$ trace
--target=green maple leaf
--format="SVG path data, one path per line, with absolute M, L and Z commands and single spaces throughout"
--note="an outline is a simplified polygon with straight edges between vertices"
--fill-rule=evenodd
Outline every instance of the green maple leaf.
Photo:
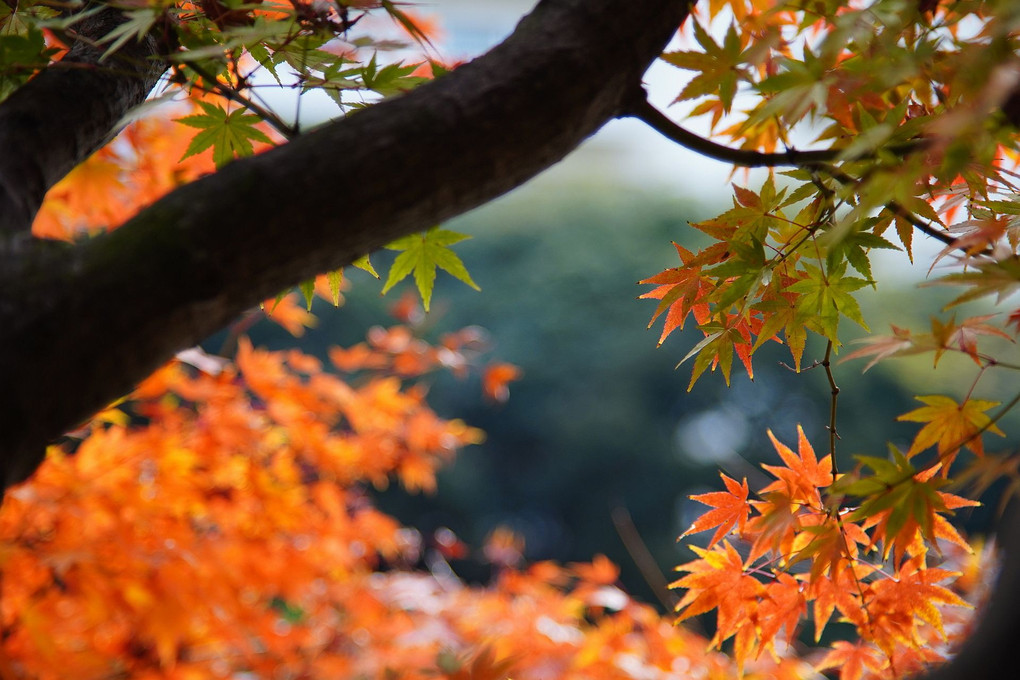
M 402 251 L 391 266 L 387 280 L 382 290 L 384 294 L 396 284 L 413 272 L 415 282 L 422 297 L 424 309 L 428 312 L 435 279 L 437 266 L 478 291 L 480 289 L 471 278 L 462 261 L 448 246 L 471 237 L 464 234 L 434 227 L 425 232 L 404 237 L 389 244 L 388 249 Z
M 731 25 L 725 37 L 722 45 L 717 44 L 700 24 L 693 22 L 694 36 L 705 52 L 685 51 L 669 52 L 662 55 L 664 61 L 682 69 L 698 71 L 697 75 L 692 79 L 677 98 L 677 102 L 717 93 L 725 111 L 729 112 L 736 94 L 740 76 L 738 68 L 746 56 L 741 50 L 739 37 L 735 26 Z
M 804 263 L 804 269 L 808 277 L 788 287 L 787 291 L 801 294 L 795 303 L 798 316 L 807 325 L 835 343 L 838 343 L 837 328 L 840 315 L 845 316 L 868 331 L 856 299 L 850 293 L 872 283 L 863 279 L 845 276 L 847 262 L 843 261 L 825 272 L 820 268 Z
M 870 231 L 862 230 L 858 231 L 852 231 L 839 241 L 831 246 L 827 255 L 827 263 L 830 268 L 844 258 L 852 266 L 871 281 L 872 275 L 869 256 L 869 251 L 874 248 L 899 250 L 899 248 L 884 238 Z
M 196 101 L 205 113 L 193 115 L 177 119 L 180 123 L 201 130 L 192 140 L 181 160 L 201 152 L 212 147 L 214 163 L 220 168 L 236 156 L 248 156 L 254 153 L 252 140 L 267 143 L 272 141 L 262 132 L 253 126 L 261 120 L 257 115 L 247 113 L 239 109 L 229 113 L 224 109 L 211 103 Z

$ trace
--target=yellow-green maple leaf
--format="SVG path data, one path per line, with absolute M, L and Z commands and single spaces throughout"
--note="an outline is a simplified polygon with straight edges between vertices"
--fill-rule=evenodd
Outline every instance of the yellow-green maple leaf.
M 915 437 L 907 455 L 912 456 L 936 444 L 939 457 L 951 457 L 962 447 L 966 447 L 978 455 L 984 455 L 981 434 L 986 430 L 1004 437 L 1004 434 L 994 423 L 986 411 L 1000 403 L 989 401 L 968 399 L 961 403 L 941 394 L 915 397 L 926 405 L 898 417 L 900 421 L 922 422 L 926 423 Z

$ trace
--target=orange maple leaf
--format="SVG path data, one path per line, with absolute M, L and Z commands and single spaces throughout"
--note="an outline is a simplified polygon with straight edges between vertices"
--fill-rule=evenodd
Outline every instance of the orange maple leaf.
M 713 546 L 735 526 L 741 534 L 745 527 L 751 507 L 748 502 L 749 489 L 746 478 L 739 484 L 725 474 L 719 473 L 727 489 L 725 492 L 713 492 L 689 496 L 691 499 L 714 508 L 702 515 L 683 533 L 681 537 L 718 527 L 709 542 L 709 547 Z
M 687 592 L 675 608 L 679 613 L 678 622 L 713 609 L 717 609 L 717 630 L 710 644 L 717 646 L 731 637 L 737 636 L 733 653 L 740 667 L 745 659 L 753 651 L 756 625 L 751 615 L 757 610 L 760 598 L 766 593 L 764 585 L 746 572 L 741 557 L 729 542 L 724 540 L 721 545 L 709 550 L 691 546 L 692 550 L 702 558 L 677 567 L 677 571 L 686 571 L 691 573 L 670 584 L 670 588 L 686 588 Z
M 814 667 L 819 671 L 831 668 L 840 668 L 839 674 L 840 680 L 861 680 L 865 674 L 880 673 L 888 666 L 888 661 L 882 651 L 871 645 L 863 643 L 854 644 L 846 641 L 835 641 L 830 652 Z
M 917 622 L 921 621 L 933 627 L 944 638 L 943 619 L 938 605 L 972 607 L 951 590 L 937 584 L 959 575 L 945 569 L 925 567 L 925 555 L 917 555 L 903 563 L 893 578 L 879 579 L 870 585 L 873 596 L 867 603 L 871 618 L 869 628 L 874 640 L 886 653 L 891 655 L 897 643 L 918 640 Z
M 701 265 L 716 262 L 725 252 L 725 244 L 721 243 L 712 246 L 701 252 L 696 256 L 688 250 L 673 242 L 683 264 L 679 267 L 668 269 L 652 277 L 642 280 L 639 284 L 656 284 L 656 288 L 639 296 L 639 299 L 656 299 L 661 300 L 648 326 L 653 324 L 660 314 L 667 312 L 664 327 L 657 344 L 662 344 L 668 335 L 678 328 L 682 329 L 689 314 L 693 313 L 698 323 L 704 323 L 710 317 L 710 309 L 708 303 L 702 301 L 715 284 L 706 277 L 701 276 Z
M 819 461 L 801 426 L 798 424 L 798 449 L 797 453 L 779 441 L 769 429 L 768 435 L 774 447 L 786 465 L 785 467 L 765 465 L 761 466 L 778 479 L 763 489 L 762 495 L 773 491 L 784 491 L 796 502 L 801 502 L 816 509 L 821 507 L 820 496 L 817 489 L 834 483 L 831 456 L 827 455 Z

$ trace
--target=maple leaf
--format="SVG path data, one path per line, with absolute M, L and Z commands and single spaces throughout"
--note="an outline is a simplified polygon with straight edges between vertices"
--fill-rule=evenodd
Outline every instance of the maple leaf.
M 676 606 L 678 622 L 713 609 L 717 609 L 717 629 L 711 643 L 717 646 L 734 635 L 741 636 L 733 651 L 740 666 L 751 647 L 747 636 L 753 641 L 754 623 L 749 616 L 756 610 L 758 601 L 765 593 L 765 587 L 755 578 L 745 572 L 744 564 L 737 552 L 729 542 L 725 540 L 709 551 L 692 545 L 692 550 L 701 558 L 677 567 L 678 571 L 691 572 L 671 584 L 670 588 L 686 588 L 686 594 Z
M 663 60 L 679 68 L 699 72 L 677 97 L 677 101 L 692 99 L 711 94 L 717 93 L 725 111 L 729 112 L 737 89 L 742 52 L 740 40 L 735 27 L 731 25 L 720 47 L 698 22 L 694 20 L 692 24 L 696 39 L 705 52 L 684 51 L 668 52 L 662 55 Z
M 241 109 L 229 113 L 223 108 L 214 104 L 198 100 L 194 102 L 203 109 L 204 113 L 178 118 L 177 122 L 199 130 L 191 142 L 180 161 L 212 147 L 214 161 L 217 167 L 221 167 L 238 156 L 248 156 L 254 153 L 253 141 L 271 144 L 272 142 L 263 132 L 254 126 L 260 122 L 260 118 Z
M 657 344 L 662 345 L 667 336 L 677 328 L 682 329 L 689 314 L 693 313 L 698 323 L 703 323 L 709 319 L 709 305 L 705 298 L 712 287 L 711 281 L 701 275 L 702 264 L 716 262 L 726 252 L 725 244 L 720 243 L 702 251 L 696 255 L 675 242 L 673 244 L 682 262 L 682 266 L 666 270 L 654 276 L 640 281 L 639 284 L 655 284 L 656 288 L 639 296 L 639 299 L 656 299 L 660 300 L 649 324 L 649 329 L 661 314 L 668 309 L 663 330 Z
M 831 456 L 827 455 L 818 461 L 813 448 L 807 439 L 802 427 L 798 424 L 798 449 L 796 453 L 778 440 L 769 429 L 768 435 L 776 451 L 785 463 L 785 467 L 763 464 L 762 467 L 776 477 L 777 481 L 770 484 L 762 490 L 762 494 L 780 490 L 787 494 L 795 502 L 800 502 L 815 508 L 820 507 L 820 497 L 816 489 L 830 485 L 834 482 Z
M 807 277 L 789 286 L 788 291 L 801 294 L 796 303 L 797 310 L 804 320 L 805 324 L 809 324 L 822 335 L 835 343 L 839 343 L 837 331 L 839 316 L 844 315 L 868 331 L 868 327 L 863 318 L 859 305 L 850 293 L 872 283 L 863 279 L 845 276 L 847 262 L 843 261 L 827 271 L 806 263 L 803 264 Z
M 402 251 L 391 266 L 387 280 L 382 290 L 384 294 L 396 284 L 413 272 L 416 285 L 422 298 L 425 311 L 428 312 L 434 285 L 437 267 L 444 270 L 476 290 L 481 290 L 471 278 L 462 261 L 448 246 L 470 238 L 468 235 L 434 227 L 425 232 L 400 238 L 386 246 L 390 250 Z
M 689 496 L 694 500 L 714 508 L 700 516 L 680 537 L 718 527 L 707 545 L 711 547 L 736 526 L 739 532 L 743 532 L 751 507 L 748 503 L 749 491 L 746 478 L 739 484 L 725 474 L 719 473 L 727 489 L 725 492 L 713 492 Z
M 924 555 L 918 555 L 904 562 L 897 571 L 893 578 L 881 579 L 870 584 L 874 595 L 869 604 L 869 612 L 873 607 L 872 625 L 876 631 L 875 641 L 887 654 L 892 652 L 896 642 L 916 639 L 916 619 L 933 626 L 944 639 L 943 619 L 938 604 L 965 607 L 971 606 L 951 590 L 937 584 L 959 575 L 958 573 L 939 568 L 924 566 Z
M 982 362 L 977 349 L 977 337 L 982 336 L 992 336 L 1001 337 L 1013 341 L 1011 337 L 1002 330 L 985 322 L 996 315 L 989 314 L 967 318 L 957 324 L 955 314 L 947 323 L 943 323 L 933 317 L 931 321 L 932 335 L 937 346 L 935 353 L 935 365 L 946 349 L 958 349 L 968 355 L 980 366 Z
M 832 668 L 839 668 L 839 680 L 862 680 L 867 672 L 869 676 L 873 673 L 878 674 L 885 670 L 889 663 L 885 654 L 879 649 L 867 643 L 852 643 L 840 640 L 834 642 L 830 651 L 816 664 L 815 669 L 821 671 Z
M 924 350 L 916 345 L 916 340 L 909 330 L 890 324 L 893 334 L 889 336 L 873 336 L 855 341 L 853 342 L 863 344 L 867 346 L 851 352 L 840 359 L 840 363 L 863 357 L 872 357 L 861 372 L 866 372 L 880 361 L 890 357 L 916 353 Z
M 939 457 L 944 464 L 946 472 L 959 448 L 966 447 L 979 456 L 984 454 L 981 434 L 986 431 L 1005 436 L 985 412 L 1000 403 L 990 401 L 967 399 L 962 404 L 944 395 L 916 396 L 915 398 L 927 405 L 897 417 L 897 420 L 926 423 L 915 437 L 907 454 L 908 458 L 936 444 Z

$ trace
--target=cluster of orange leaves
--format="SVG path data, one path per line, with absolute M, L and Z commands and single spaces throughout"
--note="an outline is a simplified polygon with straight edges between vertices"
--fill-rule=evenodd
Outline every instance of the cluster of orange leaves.
M 691 547 L 699 558 L 677 568 L 688 574 L 671 584 L 686 591 L 677 607 L 681 620 L 717 609 L 717 626 L 711 645 L 718 646 L 733 637 L 732 653 L 739 667 L 766 651 L 777 658 L 787 655 L 810 611 L 817 644 L 833 615 L 855 627 L 856 641 L 836 640 L 824 651 L 800 655 L 814 658 L 816 671 L 839 667 L 840 679 L 903 677 L 942 660 L 969 633 L 971 603 L 986 587 L 977 577 L 987 556 L 975 551 L 944 518 L 945 513 L 978 503 L 940 491 L 931 482 L 937 467 L 916 474 L 912 480 L 921 490 L 910 499 L 926 505 L 919 513 L 898 513 L 894 503 L 904 500 L 887 491 L 889 501 L 853 508 L 841 507 L 845 496 L 829 455 L 819 460 L 801 429 L 796 453 L 769 433 L 783 466 L 762 466 L 776 479 L 751 497 L 746 479 L 741 483 L 722 474 L 726 490 L 691 497 L 712 508 L 696 520 L 684 535 L 715 529 L 707 548 Z M 742 553 L 723 537 L 734 531 L 748 546 Z
M 195 131 L 162 116 L 149 116 L 134 121 L 111 143 L 105 146 L 73 170 L 50 190 L 33 224 L 33 236 L 70 241 L 85 235 L 94 235 L 119 226 L 140 210 L 176 187 L 215 170 L 211 150 L 183 158 Z M 199 111 L 189 100 L 172 105 L 182 116 Z
M 802 433 L 797 453 L 773 440 L 785 465 L 766 468 L 778 479 L 750 500 L 748 485 L 723 476 L 727 491 L 695 497 L 712 508 L 689 531 L 717 530 L 698 560 L 683 566 L 681 619 L 716 608 L 720 612 L 715 637 L 709 642 L 619 590 L 617 568 L 601 555 L 590 564 L 517 566 L 523 545 L 512 533 L 496 531 L 481 554 L 497 568 L 491 584 L 470 587 L 426 558 L 420 535 L 373 508 L 366 490 L 398 479 L 407 489 L 434 489 L 435 470 L 482 433 L 460 422 L 438 418 L 424 402 L 425 390 L 409 380 L 438 368 L 458 371 L 475 362 L 480 340 L 476 328 L 450 334 L 433 347 L 401 326 L 373 329 L 366 344 L 330 353 L 345 379 L 305 353 L 261 351 L 242 338 L 234 361 L 191 350 L 147 379 L 127 401 L 112 406 L 77 434 L 81 440 L 52 448 L 36 477 L 10 492 L 0 513 L 0 678 L 207 678 L 249 673 L 262 677 L 518 678 L 684 678 L 694 671 L 707 678 L 807 678 L 838 665 L 845 680 L 903 674 L 933 660 L 967 629 L 963 596 L 980 590 L 981 560 L 946 523 L 932 525 L 962 574 L 931 565 L 922 525 L 908 523 L 891 535 L 887 510 L 856 523 L 847 511 L 835 515 L 822 500 L 834 477 L 829 457 L 818 460 Z M 824 656 L 795 651 L 795 635 L 810 603 L 818 635 L 835 613 L 856 627 L 862 642 L 837 641 Z M 894 556 L 891 574 L 861 557 L 879 543 Z M 723 537 L 734 528 L 751 546 L 746 559 Z M 939 508 L 961 507 L 966 502 L 938 491 Z M 712 649 L 732 637 L 734 660 Z M 791 569 L 809 559 L 811 569 Z
M 410 489 L 433 489 L 435 471 L 461 447 L 480 441 L 481 433 L 459 421 L 439 419 L 423 401 L 425 390 L 395 375 L 392 353 L 407 329 L 374 330 L 371 344 L 385 366 L 345 379 L 299 351 L 269 352 L 241 339 L 233 362 L 192 349 L 148 378 L 127 400 L 111 407 L 76 434 L 80 440 L 53 447 L 34 478 L 9 492 L 0 515 L 0 678 L 208 678 L 250 673 L 259 677 L 542 678 L 682 677 L 688 668 L 702 668 L 710 678 L 729 678 L 733 670 L 726 657 L 707 651 L 706 642 L 616 588 L 618 570 L 605 558 L 565 567 L 543 562 L 521 570 L 499 555 L 521 550 L 518 538 L 497 531 L 485 552 L 499 573 L 488 587 L 469 587 L 444 570 L 414 569 L 422 560 L 421 536 L 373 508 L 366 489 L 396 479 Z M 472 332 L 449 337 L 415 375 L 438 367 L 471 343 Z
M 149 377 L 129 398 L 106 409 L 65 444 L 52 447 L 35 477 L 8 492 L 0 517 L 0 677 L 48 679 L 262 677 L 328 678 L 357 677 L 492 679 L 682 677 L 696 667 L 709 678 L 730 678 L 735 670 L 725 656 L 708 650 L 706 642 L 617 588 L 618 569 L 601 555 L 589 564 L 516 566 L 523 545 L 514 534 L 497 529 L 481 554 L 498 569 L 491 585 L 469 587 L 445 569 L 425 569 L 421 535 L 373 508 L 367 489 L 397 480 L 410 489 L 433 489 L 435 470 L 463 446 L 481 441 L 481 433 L 459 421 L 439 419 L 424 402 L 425 390 L 410 379 L 439 368 L 464 368 L 477 350 L 478 330 L 453 333 L 433 348 L 400 327 L 370 332 L 369 351 L 347 349 L 363 359 L 346 380 L 307 353 L 262 351 L 241 337 L 234 361 L 190 350 Z M 400 358 L 412 346 L 415 366 Z M 276 310 L 302 309 L 286 300 Z

